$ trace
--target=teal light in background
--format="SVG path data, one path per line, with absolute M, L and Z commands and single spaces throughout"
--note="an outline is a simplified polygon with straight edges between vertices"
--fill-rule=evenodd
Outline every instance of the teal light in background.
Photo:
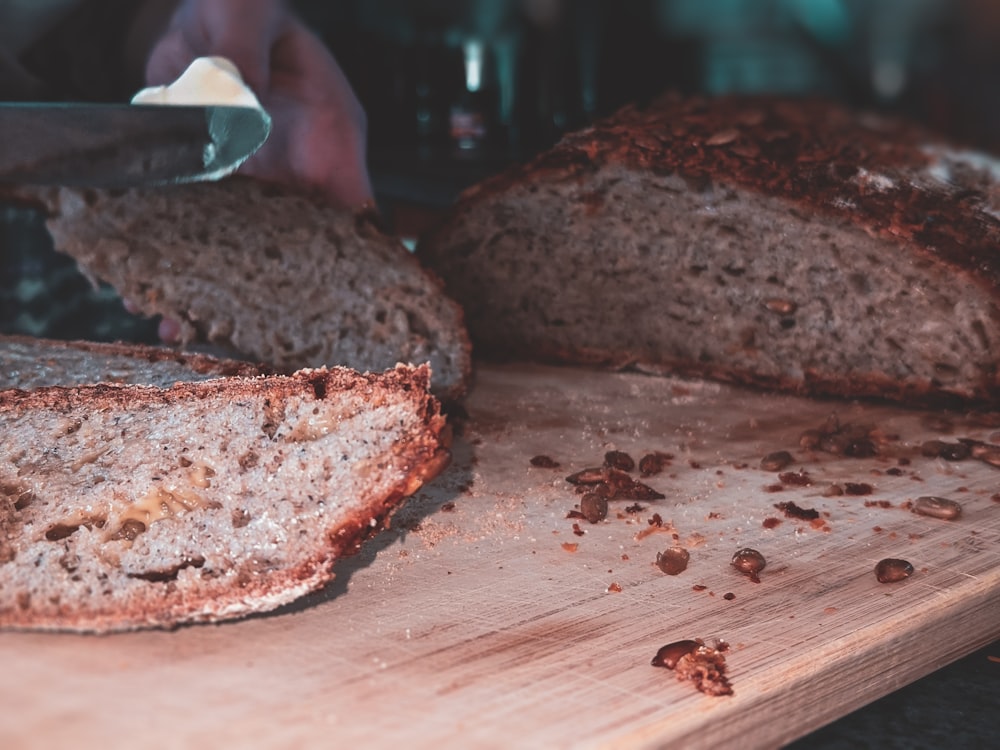
M 853 32 L 853 19 L 843 0 L 783 0 L 782 4 L 786 6 L 791 15 L 810 33 L 819 41 L 829 44 L 836 44 L 848 42 Z

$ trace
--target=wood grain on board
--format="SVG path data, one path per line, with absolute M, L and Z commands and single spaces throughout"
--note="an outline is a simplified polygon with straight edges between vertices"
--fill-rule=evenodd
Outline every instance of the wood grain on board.
M 1000 622 L 1000 469 L 976 460 L 949 461 L 921 454 L 926 439 L 1000 441 L 997 416 L 928 413 L 881 405 L 799 399 L 694 381 L 543 367 L 481 367 L 461 424 L 453 467 L 396 515 L 392 529 L 337 566 L 337 580 L 324 591 L 278 613 L 220 625 L 100 637 L 23 633 L 0 633 L 0 747 L 189 747 L 208 742 L 242 747 L 381 746 L 439 747 L 710 747 L 738 739 L 745 746 L 772 746 L 802 735 L 999 637 Z M 565 476 L 600 463 L 607 450 L 624 450 L 636 459 L 653 450 L 673 454 L 663 473 L 640 479 L 667 497 L 652 502 L 612 501 L 608 519 L 596 524 L 565 517 L 581 499 Z M 649 662 L 661 645 L 686 637 L 725 642 L 732 697 L 709 697 Z M 827 425 L 832 414 L 841 424 L 866 425 L 879 452 L 873 457 L 848 457 L 799 447 L 802 431 Z M 906 505 L 924 494 L 959 500 L 962 516 L 952 522 L 915 515 Z M 768 560 L 759 584 L 733 570 L 729 559 L 741 547 L 757 548 Z M 784 471 L 808 474 L 811 485 L 782 484 L 777 472 L 760 469 L 762 456 L 787 449 L 794 460 Z M 906 558 L 916 571 L 902 583 L 880 584 L 872 571 L 885 557 Z M 689 568 L 675 577 L 656 568 L 656 553 L 676 544 L 690 551 Z M 774 505 L 785 500 L 821 513 L 816 522 L 789 519 Z M 830 496 L 830 486 L 870 484 L 872 494 Z M 531 466 L 530 458 L 545 454 L 560 464 L 556 469 Z

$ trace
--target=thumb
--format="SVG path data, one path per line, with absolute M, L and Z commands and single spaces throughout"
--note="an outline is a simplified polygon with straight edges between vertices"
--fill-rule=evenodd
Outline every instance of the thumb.
M 235 65 L 246 84 L 260 96 L 266 92 L 270 85 L 270 54 L 271 40 L 262 38 L 252 39 L 243 38 L 238 32 L 224 37 L 204 52 L 208 55 L 225 57 Z

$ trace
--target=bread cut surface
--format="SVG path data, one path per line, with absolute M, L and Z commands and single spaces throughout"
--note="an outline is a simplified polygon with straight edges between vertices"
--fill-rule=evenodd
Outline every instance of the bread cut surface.
M 290 376 L 231 377 L 165 387 L 113 384 L 0 391 L 0 627 L 100 632 L 218 620 L 269 610 L 320 587 L 332 578 L 331 564 L 380 527 L 398 503 L 444 467 L 448 458 L 437 401 L 429 393 L 429 369 L 402 365 L 382 374 L 361 374 L 341 368 L 302 371 Z
M 1000 162 L 937 142 L 922 130 L 900 122 L 857 114 L 822 101 L 743 97 L 688 100 L 667 96 L 644 108 L 630 107 L 605 121 L 566 138 L 551 151 L 467 191 L 440 226 L 420 241 L 421 259 L 444 278 L 449 293 L 462 304 L 478 355 L 668 370 L 808 393 L 918 400 L 1000 401 Z
M 140 345 L 42 339 L 23 336 L 0 336 L 0 390 L 15 388 L 25 390 L 54 385 L 70 386 L 103 383 L 127 383 L 167 387 L 178 382 L 190 382 L 220 377 L 263 375 L 263 369 L 248 362 L 218 358 L 204 354 L 180 352 L 171 348 Z
M 163 315 L 181 323 L 183 344 L 205 342 L 229 348 L 246 357 L 289 373 L 299 368 L 337 365 L 379 372 L 398 363 L 431 363 L 435 393 L 454 398 L 464 391 L 470 368 L 468 341 L 459 307 L 445 296 L 441 283 L 424 270 L 399 241 L 386 235 L 369 218 L 329 206 L 314 195 L 246 178 L 231 178 L 224 181 L 122 191 L 64 190 L 45 192 L 49 226 L 56 248 L 73 256 L 89 276 L 109 283 L 148 315 Z

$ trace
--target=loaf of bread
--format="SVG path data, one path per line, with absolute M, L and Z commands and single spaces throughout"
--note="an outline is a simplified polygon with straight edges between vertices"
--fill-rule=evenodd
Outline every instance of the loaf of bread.
M 140 345 L 71 341 L 0 335 L 0 390 L 16 388 L 25 390 L 54 385 L 67 386 L 105 383 L 140 384 L 167 387 L 179 382 L 190 382 L 220 377 L 264 375 L 263 369 L 250 363 L 237 360 L 221 359 L 209 355 L 182 352 L 171 348 Z
M 746 97 L 683 99 L 668 95 L 644 107 L 633 106 L 564 140 L 553 149 L 466 192 L 440 226 L 423 238 L 417 252 L 444 279 L 449 294 L 462 303 L 476 354 L 672 371 L 812 394 L 998 403 L 1000 390 L 1000 162 L 947 145 L 908 123 L 852 112 L 825 101 Z
M 400 502 L 446 466 L 448 457 L 445 423 L 430 392 L 428 366 L 399 366 L 382 374 L 360 374 L 343 368 L 306 370 L 290 375 L 218 378 L 168 387 L 116 384 L 1 391 L 0 401 L 0 627 L 101 632 L 219 620 L 269 610 L 316 589 L 332 578 L 331 564 L 377 530 Z
M 400 242 L 380 231 L 370 217 L 333 208 L 317 196 L 246 178 L 231 178 L 220 182 L 118 191 L 64 189 L 42 193 L 49 212 L 47 225 L 58 249 L 73 256 L 87 275 L 109 283 L 147 315 L 162 315 L 180 322 L 182 346 L 204 341 L 286 373 L 305 367 L 343 365 L 359 370 L 381 371 L 398 363 L 431 363 L 434 393 L 451 399 L 464 391 L 470 368 L 468 341 L 459 307 L 445 296 L 440 282 L 426 272 Z

